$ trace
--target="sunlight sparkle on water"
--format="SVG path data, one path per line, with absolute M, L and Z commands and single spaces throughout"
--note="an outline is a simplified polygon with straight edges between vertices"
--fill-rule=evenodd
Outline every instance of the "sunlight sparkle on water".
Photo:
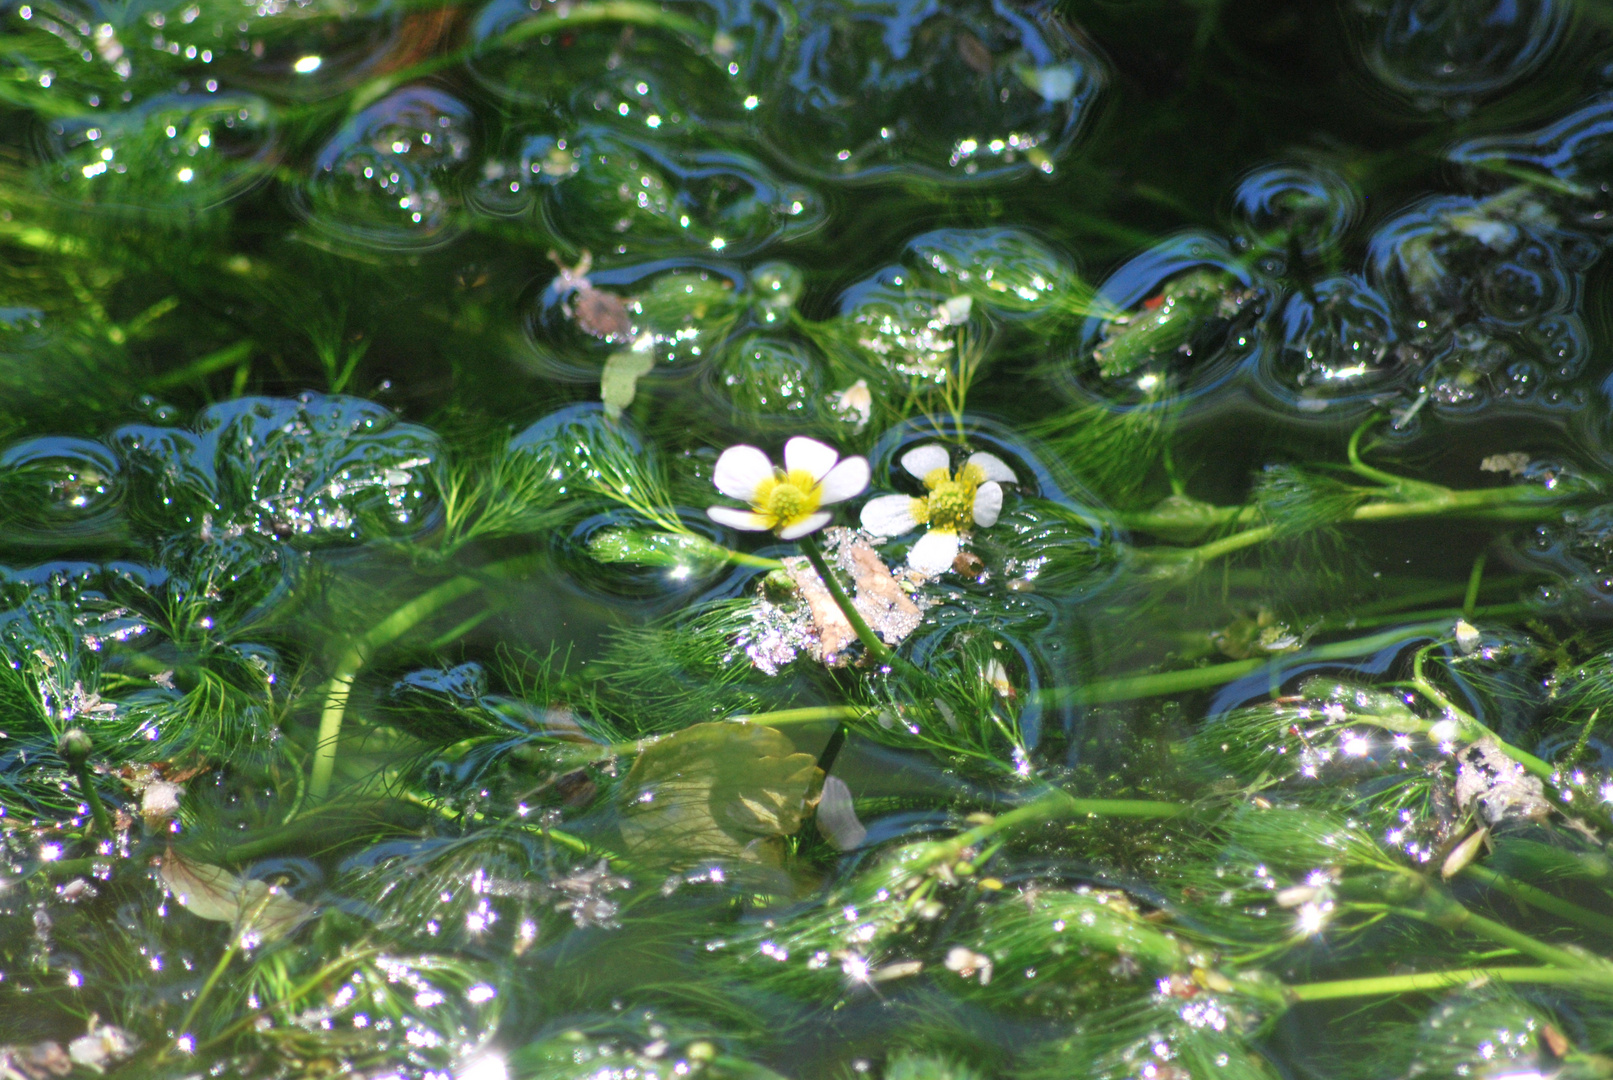
M 468 1062 L 460 1068 L 456 1075 L 456 1080 L 507 1080 L 508 1070 L 504 1059 L 497 1053 L 487 1052 Z

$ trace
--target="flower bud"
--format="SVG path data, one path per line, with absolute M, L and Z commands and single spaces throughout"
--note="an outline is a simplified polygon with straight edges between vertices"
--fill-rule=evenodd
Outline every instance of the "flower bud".
M 63 734 L 58 741 L 58 752 L 69 765 L 76 767 L 86 763 L 92 748 L 92 740 L 82 729 L 72 728 Z

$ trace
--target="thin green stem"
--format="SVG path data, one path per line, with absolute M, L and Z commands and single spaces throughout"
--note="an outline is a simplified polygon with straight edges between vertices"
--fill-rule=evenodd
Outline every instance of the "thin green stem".
M 1464 612 L 1462 608 L 1429 609 L 1416 613 L 1421 618 L 1445 617 L 1451 624 L 1459 617 L 1469 618 L 1508 619 L 1535 614 L 1539 610 L 1536 605 L 1526 602 L 1480 606 Z M 1364 629 L 1403 621 L 1406 616 L 1400 613 L 1348 619 L 1350 629 Z M 1330 626 L 1342 626 L 1343 619 L 1334 623 L 1324 622 L 1324 628 Z
M 1511 967 L 1474 968 L 1329 981 L 1286 986 L 1281 993 L 1288 1002 L 1293 1003 L 1412 993 L 1425 993 L 1490 982 L 1613 986 L 1613 973 L 1584 970 L 1571 970 L 1553 966 L 1543 967 Z
M 737 714 L 729 717 L 729 721 L 754 723 L 767 726 L 783 726 L 821 722 L 854 720 L 876 711 L 853 705 L 837 706 L 814 706 L 752 714 Z
M 1613 980 L 1613 964 L 1602 958 L 1583 951 L 1576 951 L 1549 944 L 1497 921 L 1475 913 L 1428 879 L 1413 871 L 1402 869 L 1398 873 L 1422 896 L 1411 906 L 1391 906 L 1394 913 L 1429 923 L 1451 931 L 1460 930 L 1491 941 L 1547 964 L 1562 968 L 1596 971 Z
M 931 865 L 956 858 L 964 849 L 976 847 L 989 839 L 1027 825 L 1051 823 L 1058 820 L 1080 817 L 1113 817 L 1160 820 L 1191 816 L 1196 808 L 1191 805 L 1149 800 L 1082 799 L 1055 788 L 1047 791 L 1026 803 L 945 841 L 938 842 L 906 866 L 911 871 L 921 871 Z
M 106 841 L 111 842 L 115 837 L 115 831 L 110 817 L 96 787 L 87 762 L 77 762 L 72 767 L 75 777 L 88 805 L 97 831 Z
M 1364 463 L 1361 458 L 1359 448 L 1361 440 L 1366 431 L 1380 421 L 1381 416 L 1375 414 L 1355 429 L 1352 433 L 1347 445 L 1347 456 L 1351 469 L 1359 475 L 1396 490 L 1445 490 L 1437 486 L 1407 479 L 1375 468 Z
M 376 652 L 394 642 L 430 616 L 486 584 L 490 575 L 502 575 L 530 562 L 532 557 L 522 556 L 483 569 L 479 575 L 462 575 L 443 582 L 400 607 L 361 636 L 351 642 L 336 664 L 327 687 L 308 790 L 314 799 L 322 799 L 328 794 L 339 739 L 354 680 L 361 669 Z
M 1414 658 L 1412 683 L 1418 691 L 1463 726 L 1463 738 L 1470 742 L 1484 737 L 1496 743 L 1498 747 L 1533 776 L 1548 783 L 1553 782 L 1555 770 L 1553 766 L 1535 756 L 1500 739 L 1498 735 L 1472 715 L 1457 706 L 1424 672 L 1425 660 L 1433 644 L 1418 650 Z
M 1258 658 L 1183 670 L 1097 680 L 1080 687 L 1055 687 L 1041 691 L 1037 698 L 1044 704 L 1062 703 L 1091 704 L 1140 699 L 1223 685 L 1268 668 L 1274 672 L 1297 663 L 1352 658 L 1371 654 L 1399 642 L 1420 636 L 1441 634 L 1450 628 L 1447 620 L 1422 622 L 1367 636 L 1318 646 L 1273 658 Z
M 381 950 L 377 947 L 371 946 L 364 949 L 345 953 L 320 968 L 311 976 L 296 986 L 278 1002 L 267 1004 L 239 1019 L 219 1034 L 201 1045 L 198 1049 L 207 1049 L 217 1045 L 240 1033 L 272 1011 L 277 1003 L 296 1001 L 309 993 L 334 974 L 349 968 L 363 959 L 378 954 Z
M 200 1009 L 216 987 L 220 979 L 241 948 L 246 932 L 262 916 L 274 894 L 272 889 L 267 891 L 250 912 L 245 914 L 233 928 L 229 943 L 188 1009 L 177 1029 L 181 1036 L 187 1034 Z M 167 1058 L 170 1048 L 164 1047 L 159 1057 Z
M 147 381 L 146 388 L 150 390 L 161 390 L 184 385 L 220 371 L 239 365 L 251 356 L 254 346 L 252 340 L 243 340 L 198 358 L 184 367 Z
M 1589 910 L 1555 896 L 1540 889 L 1477 863 L 1470 863 L 1461 871 L 1464 875 L 1540 910 L 1581 926 L 1605 934 L 1613 935 L 1613 918 Z
M 1462 605 L 1463 617 L 1468 619 L 1473 616 L 1482 584 L 1484 570 L 1487 559 L 1487 552 L 1481 551 L 1474 561 Z

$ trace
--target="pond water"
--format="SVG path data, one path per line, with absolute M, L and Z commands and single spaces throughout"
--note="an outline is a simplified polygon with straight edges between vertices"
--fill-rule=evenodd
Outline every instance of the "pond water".
M 1613 1077 L 1613 258 L 1613 9 L 1591 0 L 1341 0 L 1324 4 L 975 0 L 0 0 L 0 1079 L 72 1076 L 524 1080 L 1113 1078 L 1119 1080 Z

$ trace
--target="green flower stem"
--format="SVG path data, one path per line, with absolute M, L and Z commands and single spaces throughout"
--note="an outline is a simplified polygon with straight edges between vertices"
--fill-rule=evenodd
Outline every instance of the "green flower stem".
M 1375 468 L 1364 463 L 1360 456 L 1360 442 L 1366 432 L 1384 418 L 1381 413 L 1372 416 L 1353 431 L 1347 445 L 1346 452 L 1351 470 L 1363 477 L 1379 483 L 1395 491 L 1432 493 L 1445 490 L 1441 486 L 1398 476 Z
M 620 857 L 592 846 L 585 840 L 571 833 L 549 827 L 542 827 L 542 833 L 558 845 L 583 855 L 603 856 L 616 865 L 622 862 Z M 407 791 L 399 796 L 402 800 L 429 810 L 449 820 L 460 821 L 467 816 L 452 807 L 443 800 L 427 795 Z M 487 824 L 491 819 L 481 811 L 473 811 L 468 816 L 470 820 L 479 824 Z M 515 824 L 519 818 L 505 819 L 505 825 Z
M 1081 687 L 1053 687 L 1039 692 L 1038 699 L 1042 704 L 1094 704 L 1133 700 L 1219 686 L 1269 668 L 1273 674 L 1296 663 L 1351 658 L 1368 655 L 1409 638 L 1446 633 L 1451 628 L 1448 619 L 1412 624 L 1376 634 L 1318 646 L 1273 658 L 1258 658 L 1183 670 L 1096 680 Z
M 115 832 L 111 819 L 95 786 L 93 777 L 87 763 L 82 762 L 72 765 L 73 773 L 89 807 L 97 831 L 108 843 L 115 839 Z
M 1450 930 L 1462 930 L 1515 950 L 1543 963 L 1567 969 L 1601 971 L 1607 979 L 1613 980 L 1613 964 L 1599 957 L 1551 945 L 1472 911 L 1442 891 L 1426 885 L 1425 901 L 1420 907 L 1403 909 L 1403 913 Z
M 230 941 L 191 1004 L 176 1030 L 182 1036 L 187 1034 L 202 1006 L 216 987 L 220 979 L 241 948 L 246 929 L 256 923 L 275 894 L 270 889 L 260 900 L 253 910 L 233 926 Z M 172 1044 L 164 1046 L 158 1056 L 159 1060 L 167 1059 L 172 1049 Z
M 956 859 L 965 849 L 975 847 L 999 835 L 1027 825 L 1047 824 L 1062 819 L 1086 817 L 1112 817 L 1160 820 L 1190 816 L 1197 810 L 1192 805 L 1150 800 L 1083 799 L 1071 796 L 1060 789 L 1051 789 L 1030 801 L 954 837 L 931 845 L 908 865 L 909 870 L 917 872 L 937 863 Z
M 785 564 L 780 560 L 720 547 L 718 544 L 713 547 L 719 547 L 727 561 L 737 565 L 767 570 L 769 571 L 783 569 Z
M 1613 986 L 1613 974 L 1589 970 L 1571 970 L 1558 967 L 1511 967 L 1475 968 L 1340 980 L 1285 986 L 1282 992 L 1285 1002 L 1296 1003 L 1412 993 L 1425 993 L 1489 982 Z
M 1499 488 L 1455 490 L 1422 486 L 1412 489 L 1422 497 L 1414 499 L 1385 499 L 1361 504 L 1339 520 L 1346 522 L 1375 522 L 1405 520 L 1438 515 L 1463 516 L 1514 521 L 1548 520 L 1556 517 L 1567 498 L 1528 486 L 1517 485 Z M 1155 563 L 1165 572 L 1191 567 L 1195 569 L 1231 554 L 1266 542 L 1278 536 L 1278 527 L 1269 524 L 1252 527 L 1190 548 L 1136 548 L 1131 554 L 1146 563 Z M 1121 523 L 1134 531 L 1147 533 L 1180 534 L 1186 521 L 1171 514 L 1148 513 L 1122 516 Z M 1260 511 L 1254 507 L 1218 508 L 1192 520 L 1193 525 L 1244 524 L 1259 520 Z
M 917 669 L 897 656 L 868 625 L 845 592 L 837 578 L 828 566 L 815 537 L 809 535 L 799 538 L 798 543 L 824 585 L 870 655 L 881 664 L 888 667 L 900 667 L 907 673 L 917 673 Z
M 478 575 L 462 575 L 443 582 L 405 604 L 351 643 L 336 664 L 327 687 L 309 785 L 310 794 L 316 799 L 322 799 L 328 794 L 339 738 L 355 676 L 374 654 L 397 640 L 420 623 L 450 604 L 487 584 L 489 576 L 505 576 L 529 564 L 533 556 L 522 556 L 483 568 Z
M 112 825 L 94 783 L 94 778 L 87 761 L 93 749 L 93 741 L 86 732 L 78 728 L 72 728 L 63 733 L 57 741 L 57 752 L 74 776 L 87 804 L 98 832 L 110 843 L 114 838 Z
M 1481 551 L 1473 563 L 1463 601 L 1463 618 L 1470 618 L 1474 615 L 1478 598 L 1482 585 L 1484 571 L 1487 560 L 1487 552 Z
M 1462 870 L 1462 874 L 1540 910 L 1581 926 L 1608 935 L 1613 935 L 1613 918 L 1584 908 L 1530 885 L 1477 863 L 1470 863 Z
M 737 714 L 729 717 L 729 721 L 754 723 L 768 726 L 785 726 L 821 722 L 854 720 L 874 714 L 877 710 L 851 705 L 838 706 L 815 706 L 753 714 Z
M 1399 881 L 1389 889 L 1404 898 L 1385 902 L 1350 902 L 1350 907 L 1363 912 L 1380 912 L 1416 920 L 1453 932 L 1461 931 L 1490 941 L 1546 964 L 1562 968 L 1594 971 L 1613 981 L 1613 962 L 1583 950 L 1556 946 L 1474 912 L 1457 900 L 1437 882 L 1413 869 L 1387 864 L 1382 867 Z
M 345 837 L 359 824 L 374 829 L 387 830 L 419 827 L 419 816 L 409 809 L 407 818 L 401 812 L 407 809 L 400 800 L 380 798 L 344 799 L 331 800 L 310 809 L 271 831 L 258 833 L 254 839 L 230 846 L 221 852 L 218 861 L 230 865 L 242 866 L 270 855 L 293 849 L 309 854 L 311 846 L 320 841 L 321 834 L 335 833 Z
M 244 1031 L 271 1012 L 280 1002 L 294 1002 L 310 993 L 328 979 L 344 971 L 350 970 L 356 963 L 384 952 L 379 946 L 367 946 L 361 949 L 346 951 L 321 967 L 277 1002 L 268 1003 L 242 1017 L 218 1034 L 200 1045 L 198 1051 L 209 1049 L 227 1041 Z
M 1417 614 L 1422 618 L 1445 617 L 1451 625 L 1459 618 L 1506 620 L 1538 613 L 1538 606 L 1525 602 L 1476 607 L 1471 609 L 1457 607 L 1427 610 Z M 1350 629 L 1367 628 L 1403 621 L 1405 616 L 1399 613 L 1351 619 Z
M 1458 490 L 1381 475 L 1395 481 L 1388 492 L 1368 492 L 1374 498 L 1346 514 L 1340 521 L 1399 521 L 1441 515 L 1535 522 L 1557 516 L 1558 508 L 1579 492 L 1554 493 L 1526 484 Z M 1272 525 L 1262 524 L 1259 506 L 1212 506 L 1207 503 L 1191 503 L 1187 508 L 1153 509 L 1135 514 L 1120 514 L 1114 521 L 1127 529 L 1162 538 L 1191 536 L 1229 527 L 1240 531 L 1185 550 L 1138 551 L 1147 558 L 1207 562 L 1267 541 L 1277 532 Z

